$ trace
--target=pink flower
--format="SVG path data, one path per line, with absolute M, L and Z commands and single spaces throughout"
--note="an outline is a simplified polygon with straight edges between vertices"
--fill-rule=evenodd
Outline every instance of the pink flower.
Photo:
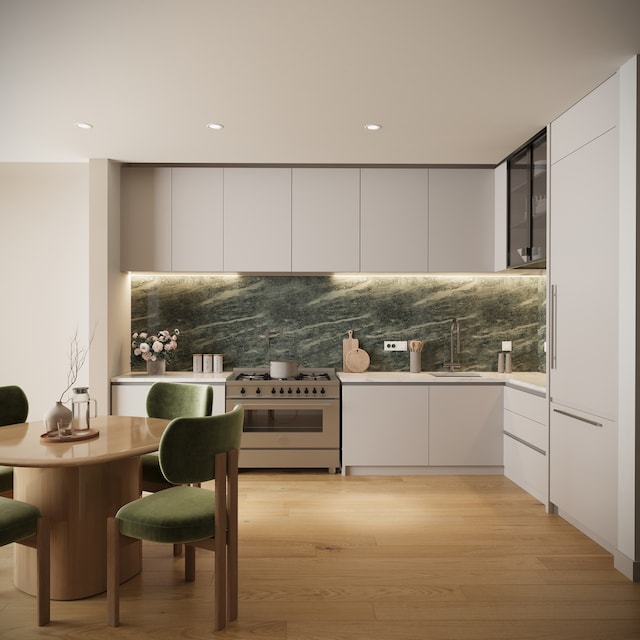
M 158 353 L 163 351 L 164 349 L 164 345 L 158 340 L 156 340 L 153 344 L 152 348 L 155 353 Z

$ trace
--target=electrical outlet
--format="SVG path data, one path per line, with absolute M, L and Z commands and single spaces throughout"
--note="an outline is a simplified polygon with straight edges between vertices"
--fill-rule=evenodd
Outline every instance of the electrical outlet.
M 502 341 L 502 351 L 504 352 L 508 352 L 512 351 L 512 341 Z
M 384 351 L 407 351 L 407 341 L 391 340 L 384 340 Z

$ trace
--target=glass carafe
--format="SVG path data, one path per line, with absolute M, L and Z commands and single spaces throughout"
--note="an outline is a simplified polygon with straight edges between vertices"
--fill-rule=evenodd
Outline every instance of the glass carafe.
M 74 433 L 86 431 L 90 429 L 90 418 L 96 416 L 97 412 L 97 404 L 95 400 L 90 399 L 87 387 L 78 387 L 73 389 L 73 394 L 71 399 L 72 403 L 72 428 Z M 93 416 L 91 409 L 93 403 Z

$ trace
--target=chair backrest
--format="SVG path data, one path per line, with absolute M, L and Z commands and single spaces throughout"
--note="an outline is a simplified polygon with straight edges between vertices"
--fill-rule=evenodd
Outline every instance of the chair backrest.
M 213 388 L 209 385 L 163 382 L 156 382 L 151 386 L 146 399 L 146 408 L 148 417 L 161 418 L 170 420 L 180 417 L 193 417 L 210 416 L 212 412 L 213 400 Z
M 234 409 L 226 413 L 207 417 L 185 418 L 177 418 L 171 421 L 162 435 L 159 446 L 159 459 L 162 472 L 166 479 L 173 484 L 201 483 L 215 478 L 215 454 L 240 449 L 244 414 L 243 405 L 236 405 Z
M 27 398 L 23 390 L 19 386 L 12 385 L 0 387 L 0 426 L 26 422 L 29 408 Z

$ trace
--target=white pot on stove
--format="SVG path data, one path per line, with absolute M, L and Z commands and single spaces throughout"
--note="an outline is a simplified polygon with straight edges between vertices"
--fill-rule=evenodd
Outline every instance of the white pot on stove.
M 278 379 L 295 378 L 299 372 L 299 362 L 292 360 L 286 361 L 270 361 L 269 373 L 271 378 Z

